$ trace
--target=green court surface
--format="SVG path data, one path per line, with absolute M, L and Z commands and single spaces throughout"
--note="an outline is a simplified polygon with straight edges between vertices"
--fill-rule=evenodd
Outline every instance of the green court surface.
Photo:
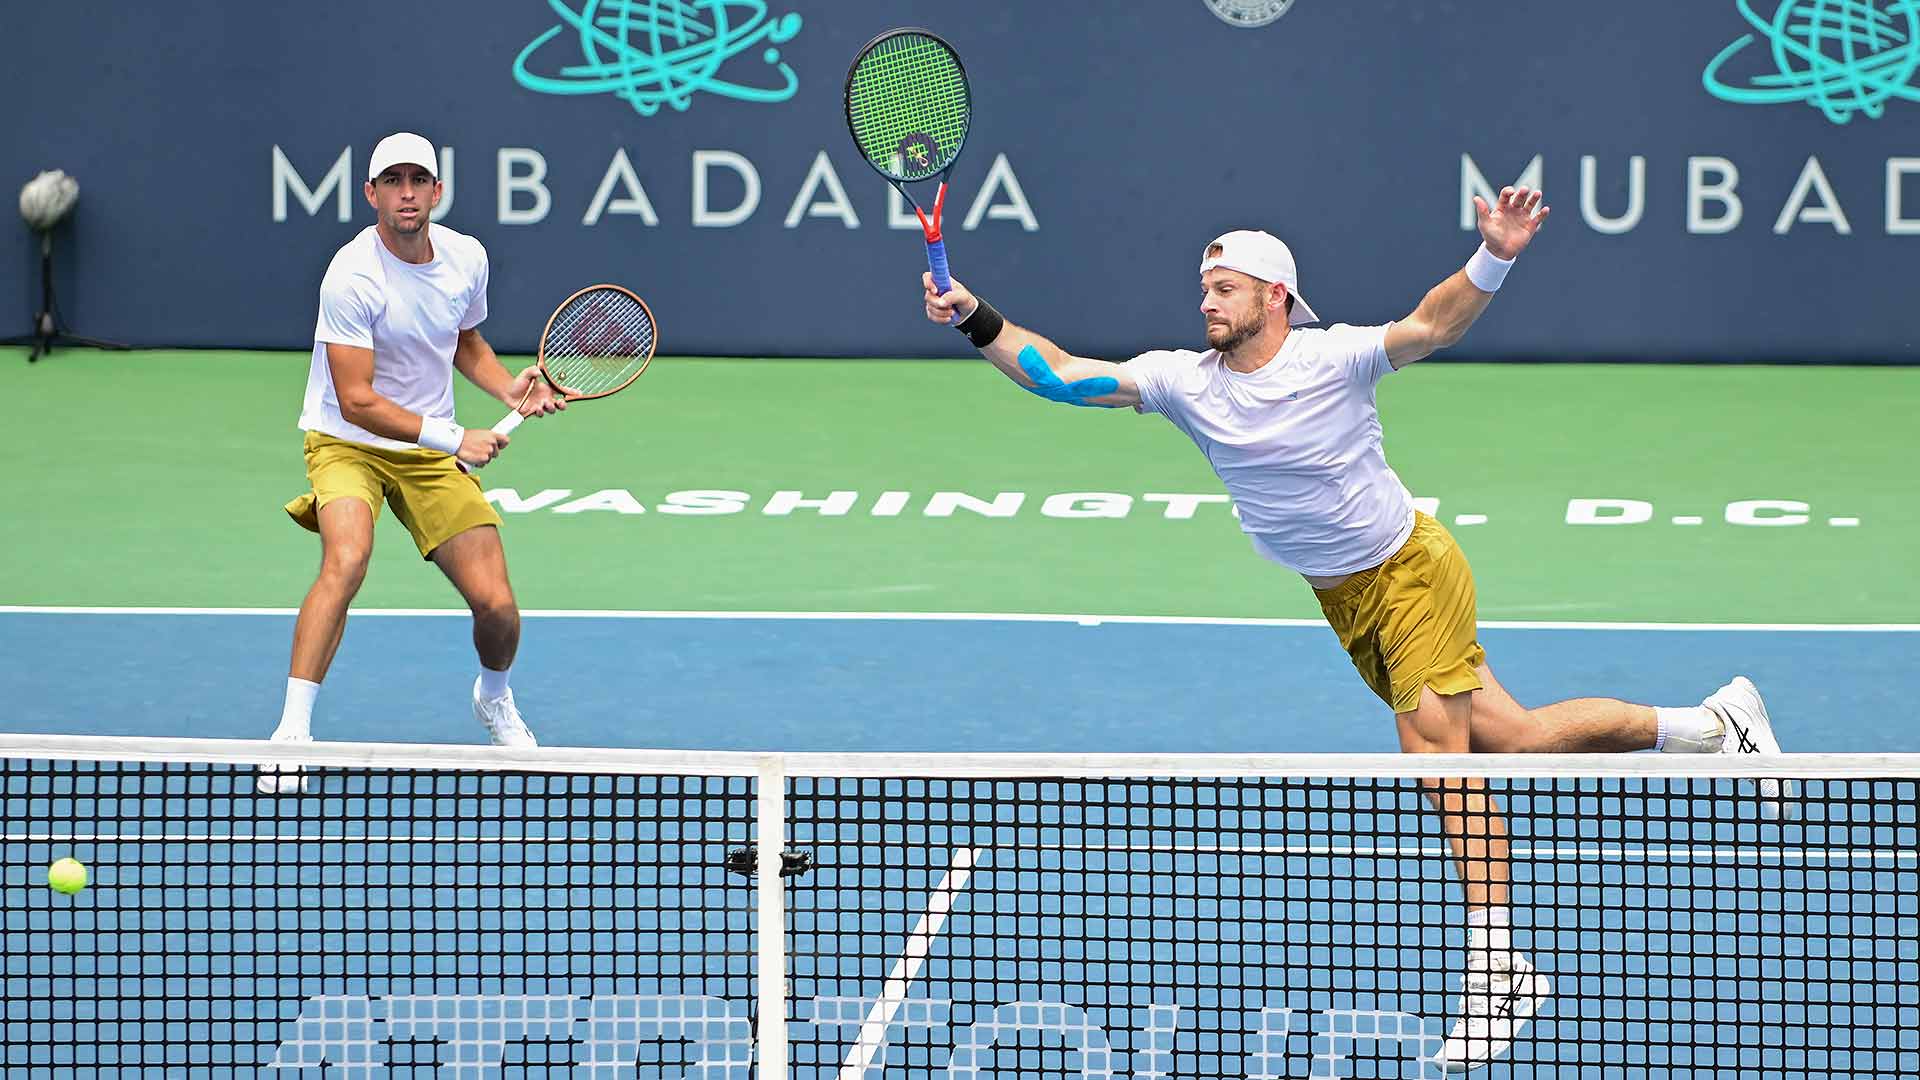
M 1162 419 L 1049 404 L 1023 393 L 979 361 L 662 359 L 630 391 L 524 427 L 482 481 L 503 506 L 512 576 L 524 608 L 580 610 L 1014 612 L 1281 618 L 1319 614 L 1302 582 L 1251 554 L 1202 455 Z M 1913 622 L 1920 609 L 1920 507 L 1913 471 L 1920 446 L 1920 372 L 1893 368 L 1427 364 L 1390 377 L 1379 391 L 1389 459 L 1417 496 L 1433 499 L 1475 564 L 1483 620 L 1823 623 Z M 30 366 L 21 350 L 0 350 L 0 391 L 12 408 L 0 451 L 0 541 L 7 553 L 0 605 L 295 607 L 310 582 L 319 548 L 279 507 L 306 487 L 295 426 L 309 361 L 304 353 L 64 351 Z M 386 512 L 360 607 L 452 607 L 459 601 Z M 1572 500 L 1617 500 L 1594 514 L 1651 515 L 1642 522 L 1569 523 Z M 462 384 L 460 420 L 489 425 L 503 409 Z M 744 493 L 706 502 L 738 513 L 674 514 L 692 491 Z M 779 496 L 841 503 L 781 511 Z M 1098 506 L 1121 516 L 1061 516 Z M 1004 517 L 980 513 L 997 498 Z

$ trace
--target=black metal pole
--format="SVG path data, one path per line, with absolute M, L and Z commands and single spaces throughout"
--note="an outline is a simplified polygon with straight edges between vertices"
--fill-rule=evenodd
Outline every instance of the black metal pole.
M 28 360 L 35 363 L 43 354 L 50 355 L 55 344 L 80 345 L 103 349 L 122 350 L 129 349 L 129 345 L 64 332 L 59 323 L 53 283 L 52 234 L 49 229 L 40 231 L 41 247 L 42 294 L 41 310 L 35 315 L 33 334 L 0 340 L 0 345 L 32 344 Z

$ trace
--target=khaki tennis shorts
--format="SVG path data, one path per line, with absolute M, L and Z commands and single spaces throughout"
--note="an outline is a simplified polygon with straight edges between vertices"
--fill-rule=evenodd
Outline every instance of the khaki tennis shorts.
M 1333 589 L 1315 592 L 1324 614 L 1366 684 L 1398 714 L 1416 709 L 1424 686 L 1444 695 L 1474 690 L 1483 686 L 1475 669 L 1485 662 L 1485 651 L 1477 641 L 1475 590 L 1471 570 L 1463 553 L 1444 527 L 1425 513 L 1417 513 L 1414 530 L 1404 545 L 1380 567 L 1358 573 Z
M 502 520 L 486 500 L 476 478 L 460 471 L 451 455 L 424 449 L 393 450 L 372 447 L 308 431 L 303 447 L 311 491 L 285 504 L 285 510 L 294 521 L 310 531 L 319 532 L 318 509 L 337 498 L 354 497 L 366 502 L 377 519 L 382 501 L 390 504 L 424 558 L 450 538 L 479 525 L 500 525 Z

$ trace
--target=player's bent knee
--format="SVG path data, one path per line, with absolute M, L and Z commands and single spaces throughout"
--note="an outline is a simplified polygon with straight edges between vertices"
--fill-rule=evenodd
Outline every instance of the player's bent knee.
M 1476 752 L 1491 753 L 1535 753 L 1550 750 L 1551 744 L 1547 733 L 1533 718 L 1530 713 L 1523 713 L 1519 723 L 1499 725 L 1483 730 L 1477 725 L 1474 734 L 1474 748 Z
M 1534 753 L 1551 749 L 1551 732 L 1536 713 L 1507 699 L 1503 700 L 1479 693 L 1475 698 L 1472 716 L 1472 750 L 1479 753 Z
M 492 623 L 506 624 L 517 623 L 519 616 L 517 603 L 509 592 L 497 596 L 477 599 L 470 605 L 474 618 Z
M 357 587 L 364 578 L 370 561 L 370 548 L 347 544 L 336 544 L 328 547 L 323 554 L 320 576 L 338 583 Z

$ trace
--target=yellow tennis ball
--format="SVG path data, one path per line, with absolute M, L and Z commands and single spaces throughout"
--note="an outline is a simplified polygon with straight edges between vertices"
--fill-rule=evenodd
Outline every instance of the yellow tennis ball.
M 75 859 L 68 857 L 54 862 L 49 869 L 47 876 L 49 886 L 58 892 L 65 894 L 77 894 L 87 885 L 88 875 L 86 867 Z

